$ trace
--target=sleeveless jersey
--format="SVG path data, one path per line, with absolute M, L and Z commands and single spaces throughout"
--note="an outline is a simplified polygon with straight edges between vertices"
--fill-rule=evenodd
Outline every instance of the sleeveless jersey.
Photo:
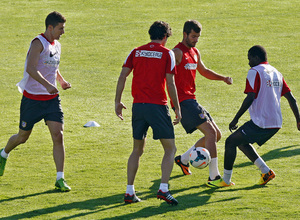
M 132 50 L 125 61 L 122 67 L 127 67 L 133 69 L 132 90 L 132 95 L 134 99 L 133 103 L 146 103 L 162 105 L 167 105 L 167 98 L 165 90 L 166 84 L 166 74 L 176 74 L 175 56 L 172 50 L 170 50 L 158 43 L 151 42 L 147 44 Z
M 276 69 L 267 62 L 263 62 L 257 66 L 251 68 L 248 72 L 246 83 L 245 93 L 253 92 L 256 93 L 255 99 L 249 109 L 250 116 L 253 122 L 258 126 L 262 128 L 281 128 L 282 124 L 282 117 L 280 104 L 280 100 L 281 96 L 290 91 L 290 90 L 283 78 L 282 74 Z
M 37 69 L 42 75 L 42 76 L 52 84 L 56 86 L 56 80 L 57 72 L 59 65 L 60 61 L 61 47 L 60 43 L 56 39 L 53 43 L 49 42 L 43 34 L 37 36 L 34 40 L 39 39 L 42 44 L 43 48 L 42 52 L 40 53 L 40 57 L 38 62 Z M 23 79 L 17 84 L 19 91 L 23 93 L 25 89 L 29 94 L 38 95 L 50 95 L 44 86 L 35 80 L 26 72 L 27 64 L 27 58 L 26 56 L 25 66 L 23 75 Z M 30 49 L 29 49 L 27 55 L 27 57 Z
M 194 94 L 196 90 L 195 83 L 196 71 L 197 69 L 198 57 L 197 49 L 193 47 L 189 49 L 184 44 L 180 43 L 179 43 L 174 47 L 181 50 L 183 54 L 182 59 L 179 65 L 176 66 L 177 70 L 177 74 L 175 76 L 175 81 L 177 89 L 178 94 L 179 102 L 181 102 L 188 99 L 195 99 L 195 94 Z

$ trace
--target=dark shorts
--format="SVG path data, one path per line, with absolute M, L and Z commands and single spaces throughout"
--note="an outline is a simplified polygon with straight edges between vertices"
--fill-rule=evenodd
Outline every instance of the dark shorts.
M 264 144 L 266 142 L 279 131 L 279 128 L 265 129 L 261 128 L 254 124 L 252 120 L 247 122 L 239 128 L 239 129 L 244 136 L 244 137 L 250 144 L 256 143 L 260 146 Z
M 64 116 L 62 110 L 59 96 L 53 99 L 45 101 L 39 101 L 30 99 L 23 96 L 21 101 L 20 114 L 20 119 L 19 128 L 27 131 L 32 129 L 35 123 L 39 122 L 40 120 L 44 119 L 45 123 L 47 121 L 54 121 L 58 122 L 63 123 Z
M 171 119 L 168 107 L 169 106 L 144 103 L 134 103 L 132 109 L 132 118 L 133 138 L 138 140 L 142 140 L 146 137 L 149 126 L 153 129 L 153 139 L 174 139 L 174 128 Z
M 182 116 L 181 123 L 187 134 L 188 133 L 193 133 L 196 129 L 197 131 L 197 126 L 198 126 L 207 121 L 213 121 L 213 120 L 208 111 L 195 100 L 193 99 L 187 99 L 189 100 L 185 100 L 180 103 L 181 111 Z

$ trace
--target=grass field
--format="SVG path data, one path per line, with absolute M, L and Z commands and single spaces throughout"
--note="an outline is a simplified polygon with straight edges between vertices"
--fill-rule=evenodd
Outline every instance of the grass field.
M 179 168 L 174 166 L 170 182 L 170 190 L 180 204 L 174 208 L 155 198 L 160 181 L 160 164 L 163 151 L 158 141 L 153 141 L 150 130 L 145 153 L 141 160 L 141 164 L 135 183 L 137 195 L 144 201 L 138 204 L 124 205 L 123 198 L 126 187 L 126 168 L 127 160 L 132 148 L 130 78 L 127 83 L 122 100 L 128 108 L 124 111 L 125 121 L 119 120 L 114 113 L 114 99 L 116 83 L 124 60 L 132 48 L 149 42 L 148 29 L 155 20 L 164 20 L 172 26 L 173 34 L 166 46 L 172 48 L 182 40 L 182 24 L 188 19 L 197 19 L 203 24 L 203 31 L 198 45 L 205 65 L 219 73 L 233 77 L 234 84 L 229 86 L 222 82 L 210 81 L 198 75 L 196 94 L 199 102 L 209 110 L 224 135 L 218 145 L 219 170 L 223 173 L 224 143 L 229 134 L 228 125 L 244 98 L 243 92 L 248 68 L 247 51 L 252 45 L 261 44 L 267 49 L 269 62 L 282 72 L 296 99 L 300 100 L 299 81 L 300 61 L 300 2 L 291 0 L 247 0 L 204 0 L 200 1 L 180 0 L 147 1 L 137 0 L 111 1 L 39 0 L 1 0 L 0 5 L 1 50 L 0 59 L 0 72 L 2 76 L 0 83 L 0 125 L 1 129 L 0 144 L 3 148 L 9 137 L 18 131 L 20 96 L 15 85 L 22 77 L 25 58 L 31 39 L 44 31 L 44 19 L 49 12 L 57 10 L 67 17 L 65 35 L 61 36 L 62 52 L 60 69 L 62 74 L 72 85 L 72 89 L 61 92 L 62 104 L 65 115 L 65 137 L 66 153 L 65 176 L 72 189 L 70 193 L 59 193 L 53 190 L 56 174 L 52 154 L 52 145 L 47 127 L 41 122 L 36 125 L 28 142 L 12 151 L 8 160 L 4 176 L 0 177 L 0 219 L 203 219 L 296 219 L 300 217 L 299 201 L 300 185 L 298 181 L 300 169 L 300 139 L 293 114 L 286 100 L 282 100 L 283 127 L 278 134 L 257 151 L 277 174 L 276 178 L 263 188 L 254 186 L 260 176 L 259 170 L 239 151 L 232 180 L 237 186 L 224 189 L 210 189 L 204 186 L 208 176 L 208 169 L 200 170 L 192 169 L 193 176 L 182 176 Z M 177 154 L 181 154 L 202 136 L 198 131 L 188 136 L 180 125 L 175 127 L 176 136 Z M 97 128 L 83 128 L 85 122 L 96 120 L 101 126 Z M 240 125 L 249 119 L 249 115 L 245 114 L 240 121 Z

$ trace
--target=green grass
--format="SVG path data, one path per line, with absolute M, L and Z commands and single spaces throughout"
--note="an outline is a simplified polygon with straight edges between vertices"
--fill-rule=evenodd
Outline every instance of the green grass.
M 20 146 L 10 154 L 4 176 L 0 178 L 0 219 L 161 219 L 242 219 L 299 219 L 299 170 L 300 140 L 294 117 L 286 100 L 282 100 L 283 127 L 278 134 L 257 151 L 277 174 L 276 178 L 264 187 L 254 187 L 261 174 L 240 151 L 235 164 L 233 179 L 237 186 L 224 189 L 211 190 L 204 185 L 208 175 L 208 169 L 200 170 L 192 169 L 193 176 L 182 176 L 179 168 L 175 166 L 171 176 L 170 189 L 180 204 L 176 207 L 171 207 L 155 198 L 160 181 L 160 164 L 163 151 L 158 141 L 152 140 L 150 130 L 145 153 L 141 160 L 141 164 L 135 184 L 138 196 L 145 201 L 137 204 L 124 205 L 123 198 L 126 187 L 126 163 L 132 147 L 131 128 L 131 113 L 130 76 L 123 95 L 123 101 L 128 109 L 124 111 L 125 120 L 121 121 L 114 115 L 114 98 L 116 83 L 124 60 L 132 48 L 149 42 L 148 28 L 156 20 L 163 20 L 169 23 L 173 30 L 173 36 L 168 40 L 167 47 L 172 48 L 181 40 L 183 23 L 188 19 L 197 19 L 203 24 L 203 31 L 198 45 L 205 65 L 221 74 L 232 76 L 235 84 L 228 86 L 223 82 L 209 81 L 198 75 L 196 94 L 199 102 L 208 109 L 223 133 L 223 137 L 218 144 L 219 170 L 223 173 L 224 143 L 229 134 L 228 125 L 244 98 L 243 92 L 248 68 L 247 50 L 255 44 L 261 44 L 267 49 L 269 62 L 282 72 L 295 97 L 300 100 L 299 83 L 300 3 L 296 1 L 238 0 L 224 1 L 218 0 L 188 1 L 190 0 L 140 1 L 129 0 L 121 1 L 101 0 L 97 1 L 53 0 L 18 0 L 14 1 L 2 0 L 0 4 L 1 11 L 0 18 L 1 36 L 0 70 L 2 77 L 0 84 L 0 124 L 1 130 L 0 145 L 4 146 L 10 136 L 18 131 L 20 96 L 15 85 L 22 77 L 24 62 L 30 41 L 38 34 L 44 32 L 44 18 L 50 11 L 57 10 L 67 17 L 66 32 L 61 38 L 62 52 L 60 69 L 62 74 L 72 85 L 72 90 L 61 91 L 62 104 L 65 114 L 65 137 L 66 153 L 65 176 L 72 189 L 70 193 L 58 193 L 54 191 L 55 173 L 50 135 L 46 126 L 41 122 L 36 125 L 30 138 L 26 144 Z M 202 136 L 199 132 L 187 136 L 181 126 L 175 126 L 178 154 L 182 153 Z M 94 120 L 100 124 L 100 128 L 83 128 L 84 123 Z M 239 124 L 248 120 L 249 116 L 245 114 Z

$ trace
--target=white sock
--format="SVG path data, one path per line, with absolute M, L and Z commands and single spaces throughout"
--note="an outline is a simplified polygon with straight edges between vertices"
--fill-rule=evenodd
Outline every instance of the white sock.
M 224 169 L 223 179 L 225 183 L 229 185 L 230 184 L 233 171 L 234 170 L 228 170 Z
M 5 158 L 6 160 L 8 158 L 9 154 L 6 153 L 4 148 L 1 152 L 1 157 Z
M 220 175 L 218 168 L 218 159 L 217 157 L 215 158 L 211 158 L 211 161 L 209 165 L 209 175 L 211 180 L 213 180 L 219 175 Z
M 254 164 L 260 169 L 263 174 L 264 174 L 268 173 L 270 169 L 266 164 L 264 160 L 260 157 L 259 157 L 255 160 Z
M 160 190 L 165 193 L 166 192 L 170 191 L 168 189 L 168 184 L 166 183 L 161 183 L 159 189 Z
M 127 185 L 126 194 L 132 195 L 136 193 L 135 192 L 134 185 Z
M 186 165 L 189 163 L 189 155 L 192 150 L 195 149 L 195 145 L 193 146 L 183 154 L 181 156 L 181 162 Z
M 62 178 L 64 179 L 64 172 L 57 172 L 57 176 L 56 180 L 58 180 Z

